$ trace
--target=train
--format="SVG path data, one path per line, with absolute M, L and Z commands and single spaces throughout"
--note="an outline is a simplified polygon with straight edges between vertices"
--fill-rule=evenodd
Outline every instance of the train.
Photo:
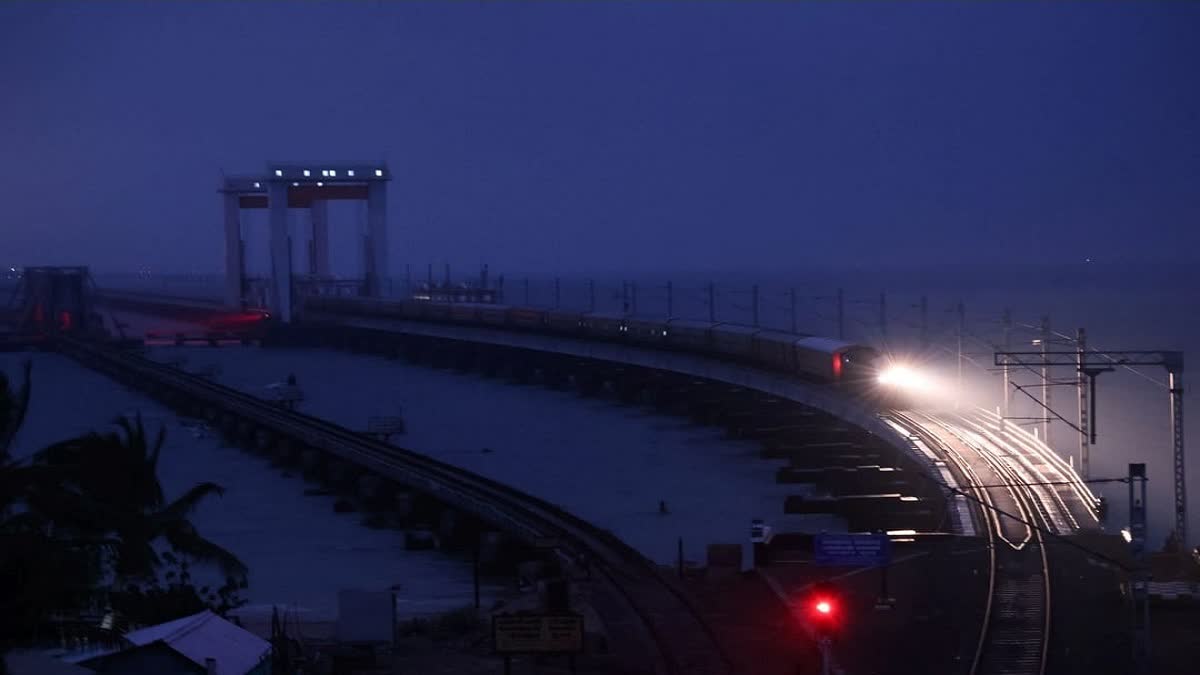
M 304 311 L 320 314 L 409 320 L 489 327 L 623 343 L 656 349 L 685 352 L 746 364 L 816 382 L 855 385 L 875 384 L 883 364 L 879 354 L 873 347 L 843 340 L 735 324 L 674 318 L 652 318 L 615 314 L 490 304 L 433 302 L 424 300 L 382 300 L 374 298 L 313 296 L 304 299 Z

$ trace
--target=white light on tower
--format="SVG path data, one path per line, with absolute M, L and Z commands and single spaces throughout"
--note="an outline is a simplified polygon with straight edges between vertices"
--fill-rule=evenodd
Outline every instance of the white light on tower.
M 304 169 L 303 174 L 305 177 L 309 177 L 311 175 L 309 170 L 305 170 Z
M 380 169 L 376 169 L 375 172 L 375 176 L 378 177 L 382 177 L 384 172 Z
M 349 177 L 353 177 L 356 175 L 355 174 L 354 170 L 349 170 L 348 169 L 347 174 Z
M 275 172 L 275 176 L 278 177 L 282 177 L 283 173 L 282 170 L 276 169 Z

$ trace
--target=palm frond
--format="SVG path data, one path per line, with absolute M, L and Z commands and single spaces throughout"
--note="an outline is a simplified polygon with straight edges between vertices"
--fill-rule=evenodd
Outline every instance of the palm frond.
M 169 522 L 182 520 L 192 513 L 197 506 L 205 499 L 213 495 L 222 496 L 226 490 L 221 486 L 212 482 L 204 482 L 194 486 L 181 496 L 154 514 L 155 519 L 164 522 Z
M 181 521 L 168 528 L 164 533 L 165 538 L 176 551 L 192 557 L 198 562 L 217 565 L 226 576 L 244 578 L 248 571 L 247 566 L 231 552 L 201 536 L 189 522 Z

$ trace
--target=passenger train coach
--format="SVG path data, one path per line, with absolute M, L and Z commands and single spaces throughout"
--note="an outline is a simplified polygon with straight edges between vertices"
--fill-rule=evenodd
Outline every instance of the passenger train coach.
M 625 343 L 653 348 L 687 352 L 746 363 L 820 382 L 845 383 L 874 383 L 880 363 L 878 353 L 871 347 L 840 340 L 733 324 L 679 319 L 662 319 L 490 304 L 462 303 L 441 303 L 417 300 L 392 301 L 376 299 L 314 296 L 304 299 L 304 310 L 319 313 L 388 318 L 491 327 Z

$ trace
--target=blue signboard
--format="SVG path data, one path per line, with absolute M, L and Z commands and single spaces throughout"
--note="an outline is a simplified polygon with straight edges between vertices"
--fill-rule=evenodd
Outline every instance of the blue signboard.
M 867 567 L 885 565 L 891 561 L 891 548 L 889 538 L 884 534 L 839 534 L 823 533 L 815 536 L 815 553 L 814 560 L 818 565 Z

